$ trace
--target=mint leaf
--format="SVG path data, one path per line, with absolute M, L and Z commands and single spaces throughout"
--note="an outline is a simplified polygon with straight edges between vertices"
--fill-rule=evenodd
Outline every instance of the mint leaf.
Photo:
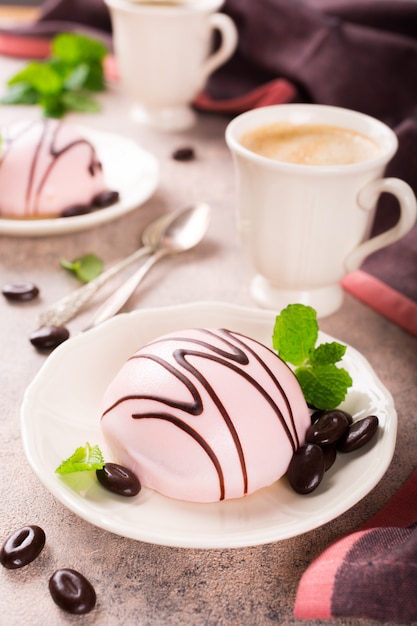
M 91 61 L 89 65 L 89 71 L 85 81 L 84 87 L 90 90 L 95 92 L 104 91 L 106 87 L 104 71 L 102 62 L 95 61 Z
M 53 118 L 62 118 L 67 111 L 65 104 L 62 99 L 62 94 L 61 93 L 57 94 L 40 95 L 38 102 L 43 108 L 44 117 Z
M 105 463 L 103 455 L 98 445 L 92 446 L 87 442 L 84 447 L 77 448 L 73 454 L 69 458 L 65 460 L 56 468 L 55 472 L 61 474 L 66 474 L 75 472 L 102 469 Z
M 67 72 L 64 85 L 67 90 L 77 90 L 82 89 L 96 92 L 105 90 L 105 80 L 103 68 L 101 64 L 97 62 L 91 62 L 89 63 L 80 63 Z
M 91 61 L 102 61 L 107 53 L 107 48 L 100 42 L 80 34 L 70 33 L 61 33 L 54 38 L 51 45 L 53 55 L 71 65 L 75 65 L 84 60 Z
M 68 110 L 72 110 L 82 112 L 96 112 L 100 110 L 100 107 L 88 93 L 89 92 L 81 92 L 70 91 L 62 93 L 61 101 L 65 106 Z
M 352 384 L 352 379 L 346 370 L 335 365 L 343 358 L 347 347 L 337 342 L 329 342 L 316 346 L 318 335 L 318 327 L 316 311 L 311 307 L 300 304 L 293 304 L 288 306 L 276 317 L 273 335 L 273 346 L 283 360 L 296 367 L 294 371 L 303 392 L 306 402 L 314 408 L 329 410 L 335 408 L 345 399 L 348 389 Z
M 100 42 L 85 36 L 72 33 L 61 33 L 54 38 L 51 45 L 51 56 L 44 61 L 34 61 L 29 63 L 8 81 L 9 90 L 2 98 L 0 102 L 4 104 L 37 104 L 42 107 L 44 116 L 60 118 L 64 116 L 67 111 L 97 112 L 100 108 L 89 93 L 102 91 L 106 88 L 103 61 L 107 53 L 106 47 Z
M 330 410 L 336 408 L 346 398 L 347 390 L 352 384 L 352 380 L 347 371 L 332 364 L 327 365 L 320 365 L 313 367 L 303 367 L 295 369 L 295 374 L 299 382 L 305 398 L 306 402 L 310 405 L 318 409 L 325 409 Z
M 6 93 L 0 100 L 0 104 L 10 104 L 8 105 L 20 104 L 29 105 L 38 103 L 39 99 L 39 95 L 37 91 L 28 83 L 24 82 L 19 82 L 11 85 Z
M 53 68 L 43 63 L 35 61 L 28 64 L 24 69 L 19 72 L 12 78 L 8 81 L 8 85 L 12 85 L 23 82 L 29 85 L 41 94 L 55 94 L 62 90 L 63 83 L 62 78 Z
M 300 365 L 308 359 L 310 352 L 313 350 L 318 337 L 318 325 L 316 319 L 316 311 L 311 307 L 300 304 L 290 304 L 276 318 L 273 334 L 273 346 L 283 360 L 295 365 Z
M 98 257 L 95 254 L 89 253 L 70 262 L 63 258 L 60 259 L 60 266 L 73 273 L 81 282 L 85 283 L 89 282 L 101 274 L 103 267 L 103 261 Z
M 341 360 L 344 355 L 346 351 L 346 346 L 341 344 L 337 342 L 327 343 L 321 344 L 312 351 L 310 355 L 310 364 L 314 366 L 325 365 L 330 364 L 334 364 Z
M 64 87 L 68 90 L 77 90 L 83 87 L 85 84 L 89 74 L 89 68 L 87 63 L 81 63 L 73 68 L 67 75 L 64 82 Z

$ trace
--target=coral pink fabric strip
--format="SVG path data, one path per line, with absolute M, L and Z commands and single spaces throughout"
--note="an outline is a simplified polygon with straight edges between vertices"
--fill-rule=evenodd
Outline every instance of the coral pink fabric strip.
M 358 270 L 347 275 L 342 282 L 344 289 L 413 335 L 417 337 L 417 303 L 393 289 L 375 277 L 361 270 Z
M 302 577 L 299 584 L 294 609 L 294 615 L 298 618 L 315 619 L 332 617 L 331 604 L 336 573 L 348 552 L 357 540 L 367 532 L 365 531 L 354 533 L 344 538 L 332 545 L 311 564 Z
M 297 93 L 296 89 L 291 83 L 284 79 L 276 79 L 254 89 L 245 95 L 235 98 L 225 99 L 218 101 L 211 99 L 205 91 L 199 95 L 194 101 L 194 105 L 199 109 L 214 112 L 237 114 L 253 108 L 269 105 L 287 103 L 294 99 Z
M 18 58 L 33 59 L 41 59 L 47 57 L 50 53 L 50 39 L 19 36 L 0 33 L 0 54 Z
M 51 40 L 38 37 L 29 37 L 5 34 L 0 32 L 0 54 L 12 57 L 26 59 L 35 59 L 39 60 L 47 58 L 50 54 L 51 50 Z M 113 55 L 109 54 L 104 61 L 105 74 L 108 79 L 117 81 L 120 78 L 116 61 Z

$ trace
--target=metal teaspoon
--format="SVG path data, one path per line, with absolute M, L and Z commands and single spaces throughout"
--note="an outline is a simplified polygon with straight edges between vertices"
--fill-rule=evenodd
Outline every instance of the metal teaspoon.
M 169 228 L 171 223 L 177 220 L 182 213 L 189 214 L 190 209 L 188 208 L 171 212 L 160 217 L 153 221 L 144 230 L 141 238 L 142 246 L 129 256 L 114 265 L 93 280 L 73 291 L 59 300 L 39 316 L 39 326 L 61 326 L 74 317 L 79 311 L 92 297 L 98 290 L 103 285 L 131 264 L 146 255 L 154 252 L 160 240 L 164 235 L 165 230 Z
M 116 314 L 127 301 L 134 292 L 144 277 L 157 261 L 168 255 L 177 254 L 191 249 L 201 241 L 207 231 L 210 215 L 210 206 L 205 203 L 199 203 L 182 211 L 178 211 L 176 216 L 161 234 L 151 257 L 106 300 L 94 316 L 86 330 L 94 327 Z

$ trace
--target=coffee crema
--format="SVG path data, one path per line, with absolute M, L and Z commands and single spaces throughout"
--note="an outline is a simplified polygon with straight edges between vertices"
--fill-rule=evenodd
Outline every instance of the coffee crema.
M 346 128 L 321 124 L 294 124 L 283 122 L 259 127 L 244 134 L 241 139 L 241 144 L 246 148 L 262 156 L 278 161 L 302 165 L 329 166 L 353 164 L 373 159 L 380 153 L 379 145 L 371 138 L 363 134 Z
M 158 8 L 186 7 L 189 5 L 197 4 L 194 1 L 194 3 L 189 0 L 135 0 L 135 4 L 139 6 Z

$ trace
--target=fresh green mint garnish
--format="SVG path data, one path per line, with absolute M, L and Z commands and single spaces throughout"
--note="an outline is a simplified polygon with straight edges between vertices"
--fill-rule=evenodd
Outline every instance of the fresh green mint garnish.
M 334 409 L 345 399 L 347 391 L 352 384 L 352 379 L 346 370 L 336 365 L 345 354 L 346 346 L 336 342 L 326 343 L 316 346 L 319 331 L 316 312 L 312 307 L 299 304 L 293 304 L 287 306 L 276 318 L 273 335 L 273 346 L 283 360 L 295 366 L 294 372 L 299 382 L 307 403 L 318 409 Z
M 80 281 L 84 283 L 88 283 L 102 273 L 103 269 L 103 261 L 98 257 L 95 254 L 89 253 L 70 262 L 61 257 L 60 261 L 60 265 L 65 269 L 75 274 Z
M 69 458 L 65 460 L 56 468 L 55 472 L 61 474 L 66 474 L 83 471 L 102 469 L 105 464 L 103 455 L 98 445 L 92 446 L 87 442 L 84 447 L 77 448 L 73 454 Z
M 103 60 L 107 53 L 106 47 L 100 42 L 79 34 L 69 33 L 61 33 L 52 40 L 50 57 L 44 61 L 34 61 L 29 63 L 8 81 L 9 90 L 0 101 L 3 104 L 36 104 L 41 106 L 45 117 L 61 118 L 69 111 L 94 112 L 100 109 L 91 93 L 105 90 L 105 81 L 103 65 Z

